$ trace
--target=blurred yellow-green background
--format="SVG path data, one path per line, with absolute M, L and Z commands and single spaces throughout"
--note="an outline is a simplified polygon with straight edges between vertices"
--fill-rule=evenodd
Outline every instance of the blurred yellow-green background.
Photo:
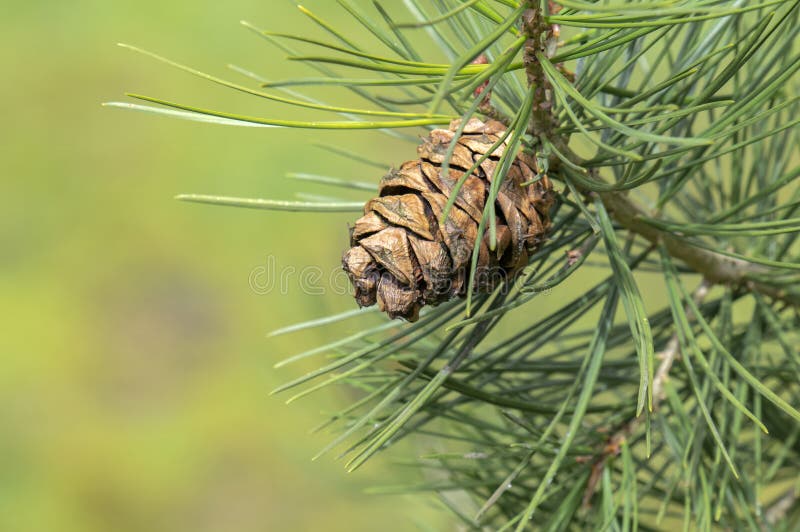
M 35 0 L 5 3 L 0 11 L 0 57 L 2 62 L 0 152 L 0 331 L 0 531 L 115 531 L 414 530 L 419 519 L 435 529 L 446 529 L 447 517 L 420 500 L 364 496 L 365 486 L 402 482 L 409 473 L 380 457 L 352 476 L 331 459 L 309 460 L 332 436 L 307 432 L 346 399 L 342 390 L 325 391 L 289 406 L 268 391 L 313 366 L 314 361 L 273 370 L 276 361 L 359 327 L 359 320 L 297 334 L 266 338 L 271 329 L 353 307 L 349 296 L 303 294 L 295 277 L 284 293 L 255 294 L 248 283 L 251 273 L 273 255 L 279 267 L 317 265 L 327 272 L 335 268 L 346 242 L 346 215 L 270 213 L 179 203 L 172 196 L 183 191 L 291 199 L 296 192 L 331 193 L 283 178 L 288 171 L 301 171 L 376 180 L 375 170 L 311 147 L 316 141 L 358 147 L 388 165 L 413 155 L 413 147 L 372 133 L 328 133 L 204 125 L 102 107 L 100 102 L 123 99 L 125 90 L 263 116 L 294 117 L 298 112 L 222 89 L 116 46 L 117 41 L 135 44 L 214 73 L 237 77 L 224 66 L 232 62 L 274 79 L 302 72 L 273 48 L 238 25 L 240 18 L 280 31 L 298 31 L 311 25 L 288 1 Z M 350 24 L 331 1 L 307 3 L 330 20 Z

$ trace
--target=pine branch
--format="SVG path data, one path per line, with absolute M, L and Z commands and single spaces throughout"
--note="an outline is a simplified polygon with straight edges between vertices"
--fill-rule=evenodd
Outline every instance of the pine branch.
M 554 114 L 554 91 L 552 85 L 541 64 L 538 54 L 543 53 L 548 59 L 554 56 L 557 49 L 559 33 L 557 25 L 551 25 L 546 22 L 538 1 L 527 0 L 528 8 L 523 12 L 522 19 L 523 32 L 526 37 L 523 60 L 528 85 L 534 89 L 532 112 L 530 118 L 530 125 L 528 130 L 533 137 L 541 142 L 555 137 L 554 132 L 558 124 L 557 118 Z
M 622 226 L 655 244 L 663 242 L 671 256 L 683 261 L 692 269 L 711 282 L 741 288 L 784 301 L 796 307 L 800 305 L 800 292 L 796 289 L 788 289 L 783 285 L 777 285 L 764 281 L 754 280 L 752 276 L 768 274 L 774 271 L 769 268 L 717 252 L 695 246 L 686 239 L 672 233 L 642 222 L 641 218 L 647 216 L 644 209 L 622 192 L 599 192 L 600 197 L 615 220 Z
M 784 285 L 753 279 L 753 277 L 774 273 L 774 270 L 752 262 L 700 247 L 674 233 L 643 222 L 641 218 L 650 217 L 645 209 L 627 196 L 625 192 L 612 190 L 597 192 L 613 219 L 626 229 L 645 238 L 652 244 L 663 242 L 671 256 L 681 260 L 708 281 L 756 292 L 788 303 L 796 307 L 800 306 L 800 289 L 787 289 Z M 540 57 L 553 58 L 558 45 L 559 29 L 558 24 L 547 24 L 538 1 L 528 0 L 528 9 L 522 14 L 522 27 L 527 38 L 524 48 L 524 63 L 528 84 L 535 88 L 533 108 L 528 131 L 534 138 L 534 147 L 550 142 L 561 153 L 567 155 L 576 167 L 585 167 L 586 162 L 568 148 L 569 137 L 554 133 L 558 122 L 554 107 L 554 89 L 540 62 Z M 549 158 L 550 169 L 562 166 L 560 158 L 553 154 Z M 585 194 L 593 193 L 587 187 L 575 182 L 576 189 Z M 555 14 L 561 9 L 550 1 L 550 13 Z
M 340 4 L 378 47 L 360 45 L 354 36 L 302 8 L 335 42 L 290 34 L 256 33 L 325 76 L 273 82 L 237 68 L 262 86 L 256 90 L 147 54 L 197 77 L 253 96 L 343 117 L 343 121 L 294 121 L 224 113 L 143 96 L 161 107 L 125 106 L 185 119 L 236 126 L 371 129 L 416 142 L 396 128 L 452 123 L 452 141 L 441 144 L 440 176 L 461 175 L 437 220 L 464 209 L 477 227 L 470 265 L 474 273 L 484 240 L 495 253 L 502 242 L 498 223 L 510 221 L 498 195 L 517 159 L 528 169 L 520 185 L 551 187 L 549 177 L 566 184 L 549 211 L 547 238 L 520 262 L 520 272 L 492 294 L 475 294 L 474 274 L 467 280 L 466 301 L 450 301 L 421 314 L 415 324 L 382 323 L 287 360 L 329 353 L 333 360 L 278 389 L 310 384 L 290 401 L 332 384 L 347 383 L 365 395 L 329 419 L 344 428 L 323 453 L 349 440 L 350 470 L 410 434 L 425 434 L 459 447 L 419 463 L 427 471 L 439 467 L 447 479 L 412 488 L 439 492 L 455 488 L 484 506 L 474 521 L 463 508 L 452 508 L 469 527 L 524 530 L 532 523 L 544 530 L 646 528 L 683 507 L 685 528 L 752 528 L 790 521 L 797 512 L 797 485 L 760 511 L 764 490 L 797 471 L 799 362 L 793 313 L 800 307 L 796 253 L 800 193 L 794 187 L 799 102 L 791 77 L 800 71 L 800 59 L 792 45 L 799 33 L 797 1 L 626 2 L 536 1 L 463 2 L 403 0 L 417 22 L 395 24 L 387 8 L 373 2 L 379 21 L 346 0 Z M 361 211 L 360 202 L 295 202 L 190 196 L 211 203 L 284 210 Z M 455 152 L 476 113 L 507 125 L 492 148 Z M 334 105 L 288 88 L 309 85 L 347 88 L 370 105 Z M 481 208 L 459 199 L 460 186 L 483 165 L 495 168 Z M 639 272 L 663 273 L 668 306 L 651 312 Z M 569 280 L 573 297 L 551 312 L 529 301 Z M 425 62 L 419 37 L 424 32 L 448 59 L 446 64 Z M 367 191 L 375 186 L 316 174 L 304 181 Z M 625 193 L 644 186 L 658 195 L 652 210 Z M 587 287 L 570 277 L 579 269 L 604 272 Z M 511 311 L 526 305 L 527 312 L 502 322 L 513 334 L 492 331 Z M 399 161 L 374 162 L 358 151 L 349 158 L 381 169 Z M 351 313 L 293 326 L 288 331 L 337 322 Z M 683 275 L 700 273 L 702 285 L 690 296 Z M 289 49 L 286 40 L 325 51 L 325 57 Z M 339 68 L 359 69 L 367 78 L 339 74 Z M 719 298 L 707 297 L 713 284 L 726 286 Z M 403 262 L 406 281 L 415 274 L 413 261 Z M 628 444 L 642 431 L 646 446 Z M 596 154 L 582 158 L 575 151 L 596 148 Z M 583 513 L 593 496 L 602 501 Z M 624 310 L 625 323 L 618 323 L 617 309 Z M 468 257 L 469 242 L 457 256 Z

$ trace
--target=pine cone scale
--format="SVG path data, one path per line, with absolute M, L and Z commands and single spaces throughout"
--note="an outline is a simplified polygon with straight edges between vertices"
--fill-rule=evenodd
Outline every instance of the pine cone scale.
M 397 227 L 389 227 L 362 240 L 360 244 L 375 260 L 402 283 L 408 285 L 414 285 L 413 269 L 414 269 L 410 245 L 405 231 Z
M 355 245 L 355 243 L 363 237 L 376 233 L 388 227 L 387 221 L 375 212 L 369 212 L 357 221 L 356 222 L 351 233 L 351 245 Z
M 461 186 L 455 200 L 455 204 L 466 212 L 478 223 L 480 222 L 488 191 L 482 179 L 470 174 Z M 449 198 L 455 186 L 465 173 L 451 168 L 447 177 L 441 176 L 441 169 L 426 162 L 422 166 L 428 180 L 434 185 L 433 192 L 439 192 Z
M 360 245 L 356 245 L 347 251 L 343 258 L 343 268 L 348 274 L 354 287 L 354 296 L 359 306 L 364 307 L 376 304 L 376 294 L 378 283 L 381 273 L 371 255 Z
M 432 190 L 427 182 L 424 175 L 419 170 L 419 164 L 412 164 L 406 163 L 398 170 L 393 170 L 381 179 L 378 190 L 381 197 L 399 193 L 412 192 L 426 192 Z
M 435 226 L 435 222 L 431 220 L 430 208 L 420 196 L 415 194 L 404 194 L 397 196 L 388 196 L 374 199 L 367 203 L 368 208 L 384 218 L 389 224 L 405 227 L 422 237 L 433 241 L 432 226 Z

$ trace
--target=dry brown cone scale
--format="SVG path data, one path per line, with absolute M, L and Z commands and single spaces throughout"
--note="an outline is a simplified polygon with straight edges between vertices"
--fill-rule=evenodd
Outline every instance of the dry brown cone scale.
M 500 122 L 471 119 L 465 126 L 450 162 L 449 176 L 441 175 L 444 158 L 460 121 L 454 121 L 448 130 L 436 129 L 418 146 L 419 159 L 407 162 L 383 177 L 379 186 L 379 196 L 365 203 L 364 213 L 351 230 L 351 247 L 343 256 L 343 266 L 354 286 L 356 302 L 363 307 L 377 303 L 390 317 L 416 321 L 421 307 L 427 304 L 434 305 L 466 294 L 470 271 L 471 258 L 485 204 L 497 165 L 507 143 L 501 144 L 464 183 L 444 224 L 439 223 L 453 188 L 475 161 L 488 152 L 506 129 Z M 481 241 L 475 280 L 475 292 L 489 292 L 497 286 L 514 278 L 528 262 L 528 257 L 544 240 L 550 225 L 549 212 L 554 200 L 551 184 L 545 175 L 536 181 L 535 161 L 519 153 L 515 159 L 496 197 L 496 248 L 490 251 L 488 230 Z

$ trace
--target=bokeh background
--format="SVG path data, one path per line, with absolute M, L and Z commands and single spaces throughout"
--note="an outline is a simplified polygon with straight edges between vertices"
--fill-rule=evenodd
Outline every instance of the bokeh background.
M 290 199 L 297 192 L 324 194 L 332 192 L 284 179 L 287 172 L 299 171 L 377 180 L 376 170 L 312 147 L 319 142 L 358 148 L 389 164 L 411 158 L 414 147 L 373 133 L 341 133 L 235 128 L 191 123 L 103 107 L 100 102 L 124 99 L 125 90 L 201 105 L 265 116 L 299 117 L 302 113 L 222 89 L 115 46 L 118 41 L 138 45 L 211 72 L 237 79 L 225 66 L 232 62 L 274 79 L 308 72 L 238 25 L 240 18 L 281 32 L 313 27 L 288 1 L 37 0 L 4 3 L 0 11 L 0 63 L 3 68 L 0 104 L 0 416 L 0 531 L 115 531 L 414 530 L 424 521 L 429 529 L 447 529 L 448 517 L 420 499 L 364 495 L 365 487 L 409 481 L 413 474 L 381 457 L 351 476 L 333 459 L 309 460 L 332 436 L 307 432 L 347 399 L 343 390 L 326 390 L 289 406 L 268 391 L 314 366 L 316 360 L 273 370 L 276 361 L 364 326 L 361 319 L 298 334 L 267 338 L 267 331 L 353 307 L 349 296 L 303 294 L 295 276 L 284 291 L 256 294 L 248 283 L 252 271 L 274 255 L 278 268 L 317 265 L 327 273 L 336 267 L 346 242 L 346 215 L 276 213 L 184 204 L 172 199 L 176 193 L 193 192 Z M 305 4 L 333 22 L 351 25 L 332 2 L 318 0 Z

